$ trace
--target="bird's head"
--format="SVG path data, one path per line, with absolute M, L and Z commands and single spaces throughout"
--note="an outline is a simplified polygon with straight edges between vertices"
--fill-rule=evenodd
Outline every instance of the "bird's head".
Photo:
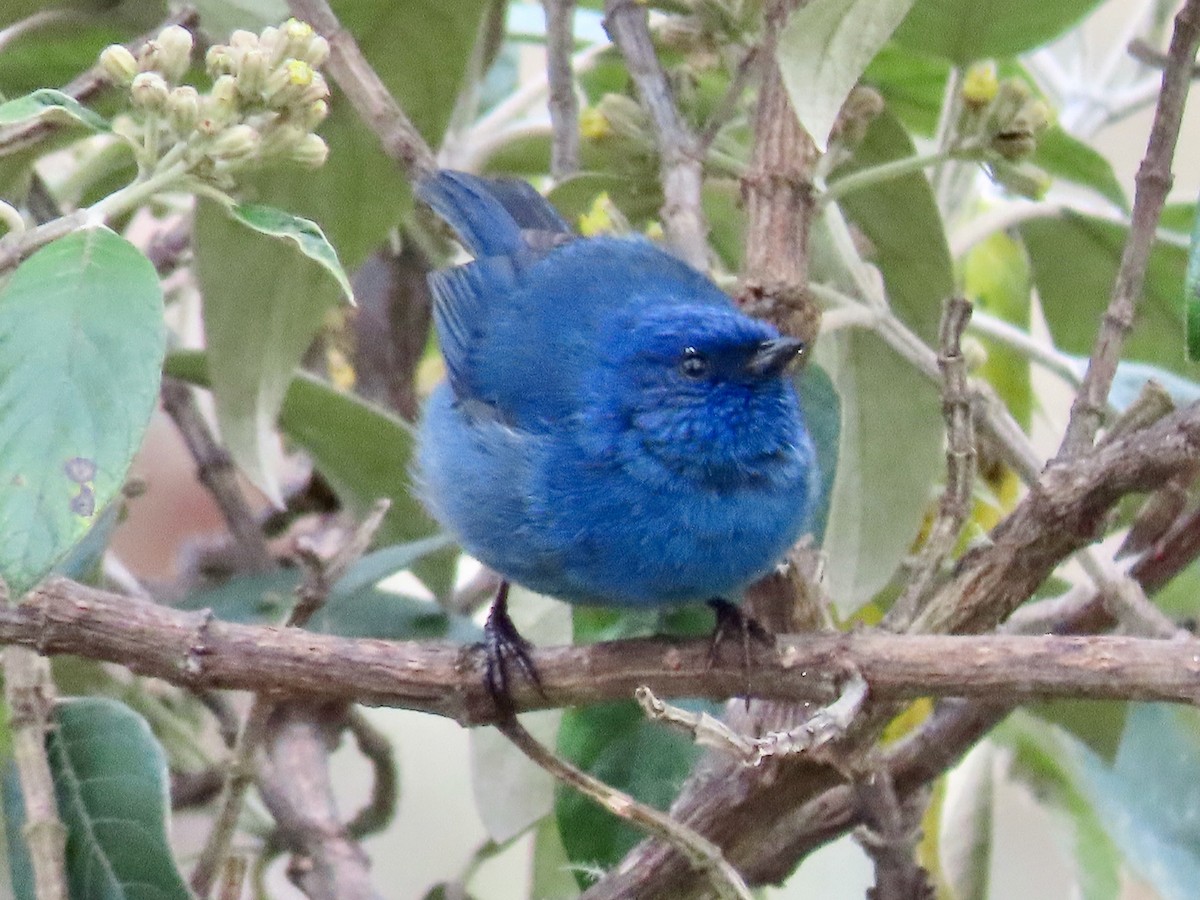
M 773 463 L 788 456 L 803 438 L 803 422 L 789 372 L 804 346 L 799 340 L 781 336 L 773 327 L 724 305 L 637 305 L 610 326 L 604 340 L 606 366 L 592 387 L 590 432 L 625 462 L 692 478 L 717 488 L 771 478 Z

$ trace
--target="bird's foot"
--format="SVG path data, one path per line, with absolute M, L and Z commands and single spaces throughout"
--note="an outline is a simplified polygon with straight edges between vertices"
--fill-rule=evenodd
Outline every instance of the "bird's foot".
M 512 716 L 515 711 L 510 689 L 510 666 L 515 667 L 525 679 L 534 685 L 539 693 L 543 693 L 540 677 L 529 653 L 532 646 L 517 630 L 507 611 L 508 582 L 504 581 L 501 586 L 484 625 L 484 648 L 486 656 L 486 663 L 484 685 L 502 716 Z
M 716 624 L 711 638 L 708 657 L 708 665 L 711 669 L 717 658 L 721 644 L 729 637 L 737 633 L 741 638 L 743 671 L 746 679 L 746 704 L 749 704 L 750 683 L 751 639 L 767 647 L 774 647 L 774 638 L 758 621 L 742 612 L 739 607 L 725 599 L 717 597 L 706 601 L 716 616 Z

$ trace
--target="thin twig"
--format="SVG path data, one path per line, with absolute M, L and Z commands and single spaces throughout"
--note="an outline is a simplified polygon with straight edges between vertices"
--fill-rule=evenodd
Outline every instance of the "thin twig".
M 1176 17 L 1146 153 L 1135 179 L 1135 194 L 1129 232 L 1107 310 L 1104 316 L 1081 387 L 1072 405 L 1069 422 L 1059 452 L 1059 458 L 1070 458 L 1090 447 L 1103 420 L 1107 399 L 1127 335 L 1132 328 L 1159 219 L 1173 180 L 1171 167 L 1191 79 L 1193 62 L 1200 39 L 1200 0 L 1188 0 Z
M 189 386 L 168 376 L 163 381 L 161 391 L 163 409 L 173 421 L 196 464 L 198 477 L 212 496 L 228 527 L 238 554 L 248 571 L 268 571 L 276 567 L 262 531 L 237 480 L 237 471 L 227 451 L 217 442 L 202 415 Z
M 398 793 L 398 773 L 393 746 L 387 735 L 372 724 L 362 710 L 352 706 L 347 713 L 346 727 L 354 738 L 359 751 L 371 762 L 374 778 L 369 802 L 346 826 L 347 834 L 357 839 L 382 831 L 389 825 L 396 813 Z
M 264 739 L 270 719 L 279 703 L 263 692 L 255 695 L 239 734 L 229 766 L 229 775 L 216 818 L 189 880 L 193 889 L 201 898 L 207 897 L 228 853 L 246 793 L 256 776 L 255 756 Z M 390 503 L 385 500 L 376 503 L 371 512 L 362 523 L 340 542 L 328 559 L 323 559 L 311 549 L 300 557 L 306 566 L 306 575 L 297 590 L 297 601 L 284 628 L 302 628 L 325 602 L 334 583 L 365 551 L 378 528 Z
M 760 49 L 757 45 L 748 47 L 738 62 L 726 91 L 710 115 L 697 139 L 697 149 L 700 154 L 705 154 L 722 129 L 737 113 L 741 99 L 745 93 L 757 66 Z
M 360 50 L 352 35 L 341 24 L 325 0 L 289 0 L 289 7 L 294 16 L 308 23 L 330 43 L 330 56 L 326 68 L 364 122 L 380 139 L 384 152 L 401 166 L 413 181 L 437 168 L 435 155 Z
M 860 806 L 863 823 L 855 833 L 860 844 L 873 862 L 875 871 L 875 887 L 868 892 L 868 900 L 931 900 L 935 895 L 927 873 L 916 860 L 916 847 L 921 836 L 920 823 L 928 791 L 914 791 L 903 803 L 898 796 L 890 769 L 883 765 L 877 764 L 855 775 L 852 784 Z
M 7 647 L 2 655 L 6 698 L 9 708 L 9 727 L 12 745 L 11 752 L 16 765 L 24 807 L 25 820 L 23 834 L 28 846 L 37 900 L 69 900 L 65 854 L 67 838 L 66 830 L 59 816 L 54 783 L 46 748 L 46 737 L 53 716 L 54 688 L 48 661 L 31 648 Z
M 868 684 L 861 674 L 854 670 L 835 701 L 809 715 L 798 725 L 782 731 L 768 731 L 757 738 L 744 734 L 706 713 L 696 713 L 670 705 L 661 700 L 646 686 L 639 686 L 634 697 L 649 718 L 688 733 L 698 745 L 715 747 L 734 756 L 747 766 L 758 766 L 767 758 L 795 755 L 814 751 L 845 736 L 864 707 L 869 693 Z
M 573 18 L 576 0 L 543 0 L 546 22 L 547 73 L 549 86 L 548 106 L 553 130 L 551 161 L 551 173 L 555 182 L 560 182 L 579 171 L 580 143 L 579 110 L 572 68 L 573 40 Z
M 275 839 L 293 855 L 287 870 L 290 879 L 312 900 L 378 900 L 379 896 L 370 883 L 370 861 L 339 818 L 330 777 L 330 754 L 343 725 L 345 708 L 340 704 L 314 708 L 312 703 L 299 702 L 281 705 L 273 711 L 269 725 L 268 753 L 259 778 L 259 787 L 264 803 L 278 824 Z
M 719 848 L 702 836 L 663 813 L 642 803 L 586 773 L 542 746 L 513 716 L 497 723 L 496 727 L 530 760 L 564 784 L 578 791 L 604 809 L 650 835 L 662 839 L 684 856 L 692 866 L 706 874 L 714 891 L 721 897 L 751 900 L 751 894 L 740 874 L 724 859 Z
M 942 405 L 946 425 L 947 441 L 946 459 L 947 479 L 937 514 L 904 589 L 887 616 L 887 626 L 900 630 L 918 613 L 937 579 L 943 564 L 953 551 L 959 534 L 970 513 L 975 477 L 975 437 L 965 361 L 961 351 L 961 340 L 972 313 L 972 303 L 959 296 L 946 301 L 940 331 L 938 364 L 943 376 Z
M 701 204 L 702 166 L 696 139 L 685 122 L 674 100 L 667 76 L 655 52 L 649 29 L 647 8 L 634 0 L 606 0 L 604 26 L 610 37 L 623 55 L 643 106 L 651 118 L 660 158 L 660 175 L 665 201 L 662 210 L 663 226 L 670 242 L 684 260 L 703 271 L 708 269 L 707 223 Z

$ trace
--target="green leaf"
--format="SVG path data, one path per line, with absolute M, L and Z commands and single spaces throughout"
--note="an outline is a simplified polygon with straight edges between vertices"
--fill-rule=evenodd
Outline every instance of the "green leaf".
M 104 227 L 73 233 L 45 247 L 21 264 L 0 292 L 0 421 L 5 422 L 0 448 L 0 573 L 16 597 L 33 587 L 85 535 L 119 491 L 156 402 L 165 343 L 160 284 L 152 265 L 133 245 Z
M 862 82 L 876 88 L 886 101 L 888 110 L 914 132 L 931 137 L 936 131 L 950 66 L 945 60 L 916 53 L 891 41 L 883 47 L 863 73 Z
M 1186 336 L 1186 346 L 1188 359 L 1193 362 L 1200 361 L 1200 213 L 1194 219 L 1190 242 L 1185 280 Z
M 247 476 L 277 505 L 283 505 L 278 476 L 279 456 L 273 427 L 293 374 L 320 327 L 326 310 L 336 302 L 339 289 L 324 267 L 299 251 L 295 242 L 279 240 L 246 226 L 215 201 L 203 200 L 197 206 L 193 229 L 197 276 L 204 299 L 203 314 L 217 418 L 224 444 Z
M 792 13 L 780 35 L 777 55 L 784 84 L 800 121 L 822 152 L 841 106 L 870 61 L 887 41 L 913 4 L 913 0 L 813 0 Z
M 995 752 L 993 745 L 985 741 L 971 750 L 964 759 L 949 775 L 945 797 L 942 808 L 937 847 L 941 873 L 945 879 L 955 900 L 986 900 L 992 863 Z
M 288 17 L 288 8 L 285 0 L 198 0 L 193 5 L 197 10 L 205 33 L 222 41 L 237 28 L 257 32 L 266 26 L 277 24 Z
M 1030 220 L 1019 227 L 1030 256 L 1034 280 L 1055 344 L 1066 352 L 1085 356 L 1090 353 L 1099 322 L 1107 306 L 1128 231 L 1125 226 L 1068 212 L 1057 218 Z M 1187 250 L 1159 241 L 1151 252 L 1137 323 L 1125 345 L 1124 357 L 1152 363 L 1185 376 L 1192 373 L 1181 346 L 1180 335 L 1184 333 L 1184 312 L 1179 286 L 1184 283 L 1187 263 Z
M 1084 900 L 1115 900 L 1120 894 L 1120 851 L 1110 838 L 1107 818 L 1089 788 L 1086 770 L 1089 764 L 1098 765 L 1098 759 L 1084 746 L 1064 732 L 1017 713 L 1005 722 L 993 735 L 1012 752 L 1011 772 L 1016 779 L 1028 785 L 1039 799 L 1061 814 L 1071 854 L 1075 860 L 1079 889 Z
M 534 764 L 506 738 L 493 728 L 473 729 L 469 736 L 471 780 L 476 809 L 490 838 L 497 843 L 506 843 L 551 814 L 555 803 L 555 779 L 544 770 Z M 570 643 L 573 607 L 515 584 L 510 594 L 510 608 L 515 626 L 520 634 L 535 645 L 552 645 Z M 561 713 L 558 709 L 521 716 L 522 722 L 539 741 L 552 746 L 560 727 Z
M 410 567 L 420 557 L 445 544 L 446 538 L 439 538 L 384 548 L 359 560 L 334 586 L 327 601 L 305 627 L 311 631 L 339 636 L 390 640 L 447 639 L 467 644 L 477 641 L 481 632 L 467 617 L 450 614 L 435 602 L 377 588 L 378 582 L 389 575 Z M 284 620 L 296 602 L 294 591 L 301 581 L 301 574 L 294 569 L 236 577 L 217 587 L 194 592 L 179 603 L 179 609 L 210 610 L 221 620 L 249 624 L 277 624 Z
M 259 204 L 236 204 L 229 208 L 233 218 L 260 233 L 292 241 L 303 254 L 320 265 L 335 281 L 348 302 L 354 303 L 353 289 L 334 249 L 316 223 L 275 208 Z
M 559 733 L 558 751 L 587 772 L 643 802 L 665 810 L 701 751 L 685 736 L 648 721 L 636 703 L 627 701 L 565 711 Z M 574 790 L 560 787 L 556 791 L 555 812 L 563 844 L 572 863 L 580 867 L 612 867 L 643 835 Z M 587 876 L 577 870 L 580 886 L 586 886 Z
M 406 543 L 435 534 L 439 529 L 414 494 L 411 471 L 414 442 L 413 429 L 401 420 L 359 398 L 339 392 L 312 376 L 300 374 L 291 382 L 278 423 L 291 440 L 304 447 L 346 508 L 361 519 L 379 497 L 391 499 L 391 505 L 376 538 L 382 544 Z M 423 557 L 414 568 L 417 575 L 440 597 L 452 586 L 457 552 L 453 547 Z
M 927 341 L 935 344 L 942 303 L 955 289 L 953 266 L 941 218 L 928 181 L 922 172 L 904 176 L 840 197 L 838 204 L 848 218 L 867 237 L 872 249 L 869 259 L 882 271 L 890 304 L 906 323 Z M 850 163 L 837 171 L 839 177 L 914 155 L 916 151 L 911 139 L 895 116 L 886 111 L 874 120 Z
M 105 118 L 85 107 L 69 95 L 56 90 L 43 88 L 26 95 L 0 104 L 0 126 L 9 126 L 39 120 L 61 124 L 81 124 L 95 131 L 108 132 L 111 127 Z
M 392 502 L 376 539 L 381 544 L 402 544 L 434 535 L 439 529 L 412 493 L 410 471 L 414 437 L 410 425 L 354 395 L 343 393 L 308 373 L 298 372 L 291 379 L 280 414 L 279 424 L 290 439 L 306 449 L 345 507 L 361 519 L 378 499 L 388 497 Z M 452 584 L 456 552 L 444 550 L 424 556 L 413 568 L 435 594 L 442 594 Z M 167 357 L 166 373 L 205 387 L 210 386 L 206 355 L 194 352 L 176 352 Z
M 924 53 L 943 57 L 962 67 L 978 59 L 1010 57 L 1045 44 L 1081 19 L 1098 4 L 1098 0 L 958 0 L 918 0 L 896 32 L 896 40 L 905 47 Z
M 970 249 L 962 263 L 964 291 L 980 311 L 989 313 L 1024 329 L 1029 329 L 1032 291 L 1029 261 L 1024 247 L 1007 233 L 997 232 Z M 988 358 L 978 373 L 993 385 L 1017 421 L 1028 429 L 1032 417 L 1033 401 L 1029 358 L 995 340 L 983 338 Z
M 1129 703 L 1122 701 L 1063 699 L 1032 704 L 1027 708 L 1029 713 L 1068 732 L 1107 762 L 1111 762 L 1115 758 L 1127 721 Z
M 819 546 L 824 536 L 835 483 L 840 442 L 841 410 L 840 400 L 835 387 L 827 372 L 814 363 L 806 367 L 796 380 L 796 386 L 807 425 L 816 453 L 816 460 L 820 471 L 819 492 L 815 507 L 810 515 L 809 528 Z
M 840 615 L 848 618 L 887 584 L 911 548 L 934 497 L 935 481 L 944 469 L 943 434 L 939 397 L 933 385 L 873 334 L 856 329 L 838 331 L 818 342 L 816 358 L 830 375 L 841 402 L 840 448 L 823 545 L 829 589 Z
M 111 900 L 115 898 L 192 898 L 173 860 L 168 840 L 169 822 L 166 757 L 144 720 L 119 702 L 97 698 L 78 698 L 61 701 L 55 708 L 55 726 L 47 735 L 47 748 L 61 816 L 67 831 L 67 868 L 72 900 Z
M 1128 202 L 1123 188 L 1107 158 L 1089 145 L 1071 136 L 1058 125 L 1053 125 L 1038 137 L 1036 152 L 1030 161 L 1054 176 L 1090 188 L 1110 201 L 1122 211 L 1128 210 Z
M 570 860 L 563 845 L 555 817 L 546 817 L 535 830 L 530 891 L 530 897 L 573 898 L 579 896 L 579 886 L 570 871 Z
M 32 863 L 24 828 L 26 820 L 23 795 L 15 762 L 11 758 L 11 749 L 9 749 L 3 771 L 3 807 L 7 872 L 10 891 L 4 895 L 19 900 L 37 900 Z M 6 718 L 9 710 L 5 709 Z

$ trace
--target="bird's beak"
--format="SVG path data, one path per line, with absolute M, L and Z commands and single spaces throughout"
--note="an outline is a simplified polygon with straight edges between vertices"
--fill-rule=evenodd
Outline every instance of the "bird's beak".
M 780 338 L 766 341 L 759 345 L 746 364 L 746 370 L 751 374 L 758 377 L 775 377 L 781 375 L 797 359 L 806 346 L 803 341 L 789 337 Z

